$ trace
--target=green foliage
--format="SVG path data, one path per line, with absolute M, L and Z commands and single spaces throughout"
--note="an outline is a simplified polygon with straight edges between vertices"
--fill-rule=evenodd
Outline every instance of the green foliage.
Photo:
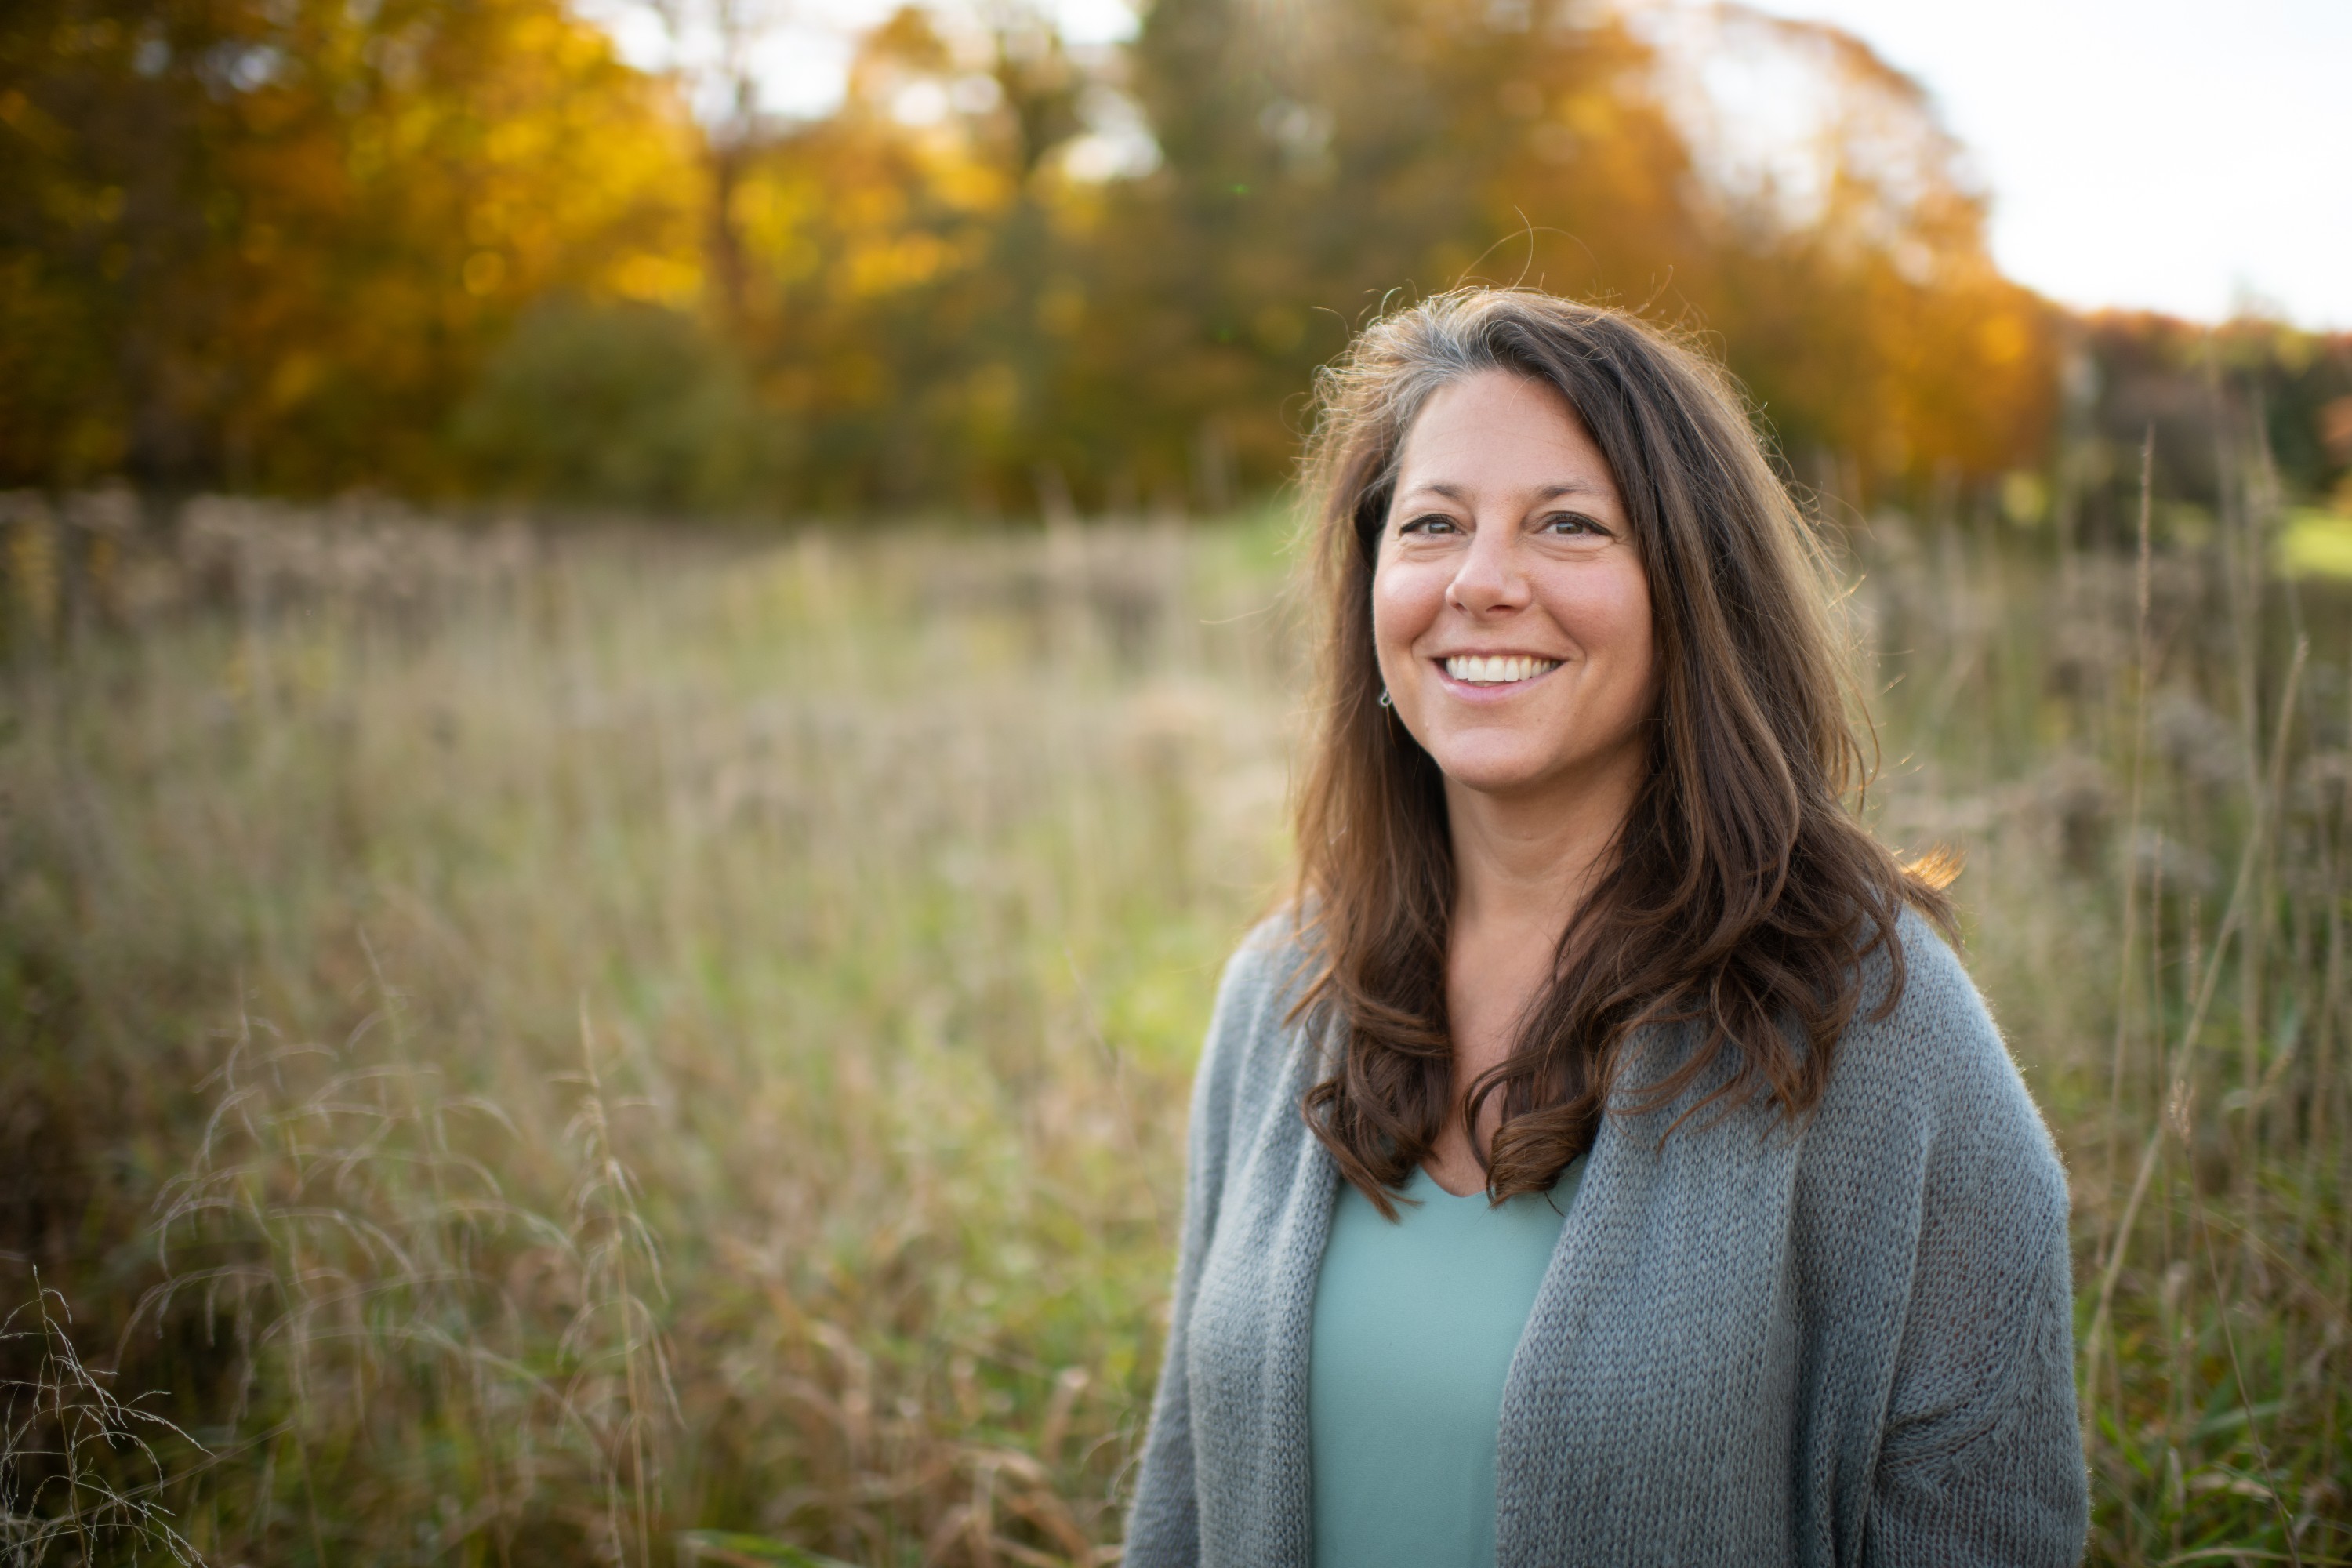
M 733 1568 L 847 1568 L 838 1562 L 769 1538 L 731 1531 L 698 1531 L 688 1532 L 680 1538 L 680 1556 L 685 1563 L 703 1563 Z
M 705 513 L 754 508 L 771 500 L 786 439 L 779 419 L 760 406 L 741 363 L 690 316 L 646 304 L 595 306 L 559 300 L 533 307 L 490 358 L 456 418 L 454 440 L 479 483 L 493 492 L 580 503 Z

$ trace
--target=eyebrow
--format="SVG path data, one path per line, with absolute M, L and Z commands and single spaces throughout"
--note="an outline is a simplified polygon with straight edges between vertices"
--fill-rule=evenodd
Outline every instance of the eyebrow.
M 1605 492 L 1601 486 L 1569 481 L 1559 481 L 1538 487 L 1532 494 L 1538 501 L 1566 495 L 1601 495 Z M 1428 482 L 1415 485 L 1401 491 L 1400 498 L 1423 492 L 1435 493 L 1464 506 L 1469 504 L 1467 487 L 1445 482 Z

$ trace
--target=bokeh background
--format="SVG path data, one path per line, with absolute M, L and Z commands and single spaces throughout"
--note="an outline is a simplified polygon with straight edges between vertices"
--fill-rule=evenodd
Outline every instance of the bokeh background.
M 1884 766 L 1864 809 L 1898 848 L 1958 852 L 1969 956 L 2074 1177 L 2081 1392 L 2101 1563 L 2352 1561 L 2352 336 L 2252 292 L 2205 320 L 2116 308 L 2005 271 L 1990 237 L 1998 195 L 1924 87 L 1853 32 L 1754 10 L 1558 0 L 1157 0 L 1108 30 L 1012 1 L 820 14 L 748 0 L 17 0 L 0 16 L 0 1540 L 15 1563 L 1109 1563 L 1158 1363 L 1190 1071 L 1223 955 L 1283 888 L 1286 782 L 1302 729 L 1302 608 L 1287 595 L 1294 469 L 1313 372 L 1385 305 L 1466 280 L 1529 284 L 1641 310 L 1727 359 L 1849 580 L 1845 618 Z M 2021 80 L 2112 69 L 2019 29 Z M 2233 210 L 2185 178 L 2165 221 L 2188 228 Z M 2333 202 L 2311 144 L 2267 150 Z

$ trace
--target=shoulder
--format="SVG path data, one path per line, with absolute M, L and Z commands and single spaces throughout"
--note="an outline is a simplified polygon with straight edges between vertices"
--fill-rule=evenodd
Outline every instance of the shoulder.
M 1924 918 L 1906 909 L 1897 923 L 1895 952 L 1881 948 L 1864 960 L 1860 1007 L 1841 1040 L 1831 1077 L 1924 1108 L 1961 1109 L 1992 1100 L 2029 1106 L 2021 1076 L 1998 1027 L 1958 954 Z
M 1890 1160 L 1914 1165 L 1919 1176 L 1938 1186 L 1991 1176 L 2038 1208 L 2065 1205 L 2063 1173 L 2044 1122 L 1991 1015 L 1958 956 L 1925 919 L 1906 910 L 1897 926 L 1898 952 L 1874 952 L 1864 962 L 1862 1007 L 1840 1041 L 1824 1096 L 1809 1137 L 1880 1165 Z M 1899 974 L 1900 989 L 1890 1008 L 1885 1003 Z
M 1286 1013 L 1296 1003 L 1311 977 L 1314 953 L 1298 910 L 1286 905 L 1261 921 L 1245 934 L 1227 961 L 1220 984 L 1218 1005 L 1221 1013 L 1234 1006 L 1256 1015 L 1273 1007 Z
M 1196 1118 L 1204 1110 L 1224 1119 L 1235 1103 L 1258 1099 L 1262 1088 L 1287 1076 L 1303 1021 L 1291 1016 L 1312 980 L 1316 956 L 1294 910 L 1286 908 L 1263 921 L 1244 936 L 1224 965 L 1196 1076 Z

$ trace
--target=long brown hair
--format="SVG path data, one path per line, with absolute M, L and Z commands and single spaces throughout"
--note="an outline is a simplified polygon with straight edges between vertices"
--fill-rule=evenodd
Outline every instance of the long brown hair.
M 1302 1111 L 1345 1175 L 1383 1211 L 1443 1131 L 1454 1085 L 1444 977 L 1455 882 L 1442 777 L 1436 764 L 1380 703 L 1370 593 L 1405 434 L 1435 390 L 1481 372 L 1502 371 L 1549 384 L 1563 395 L 1611 466 L 1650 585 L 1658 685 L 1646 773 L 1608 867 L 1563 936 L 1551 983 L 1531 1004 L 1509 1057 L 1469 1088 L 1465 1117 L 1499 1095 L 1502 1118 L 1486 1164 L 1491 1198 L 1544 1190 L 1594 1141 L 1631 1035 L 1650 1023 L 1696 1023 L 1697 1049 L 1635 1100 L 1664 1104 L 1722 1063 L 1728 1070 L 1699 1106 L 1765 1099 L 1793 1119 L 1820 1100 L 1837 1038 L 1863 1005 L 1863 959 L 1883 949 L 1893 966 L 1877 1014 L 1894 1006 L 1905 973 L 1896 923 L 1906 902 L 1948 927 L 1948 875 L 1906 868 L 1862 827 L 1846 803 L 1867 781 L 1831 614 L 1832 584 L 1816 535 L 1770 465 L 1740 392 L 1712 359 L 1633 316 L 1523 289 L 1464 289 L 1402 309 L 1372 324 L 1319 380 L 1308 467 L 1315 603 L 1321 616 L 1319 731 L 1297 806 L 1298 925 L 1318 963 L 1297 1008 L 1336 1050 L 1332 1069 L 1306 1094 Z

